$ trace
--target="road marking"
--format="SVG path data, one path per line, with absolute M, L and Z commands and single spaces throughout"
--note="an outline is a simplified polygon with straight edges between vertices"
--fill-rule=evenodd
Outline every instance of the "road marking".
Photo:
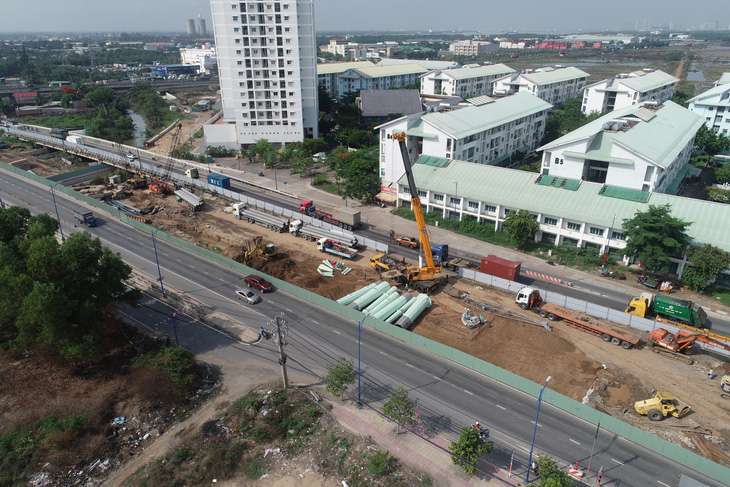
M 625 464 L 621 462 L 612 458 L 611 459 L 612 461 L 620 465 L 624 465 Z
M 340 334 L 342 333 L 336 330 L 333 330 L 335 333 L 339 335 Z
M 497 404 L 496 407 L 500 408 L 501 409 L 506 411 L 506 408 L 502 406 Z
M 414 366 L 408 363 L 406 363 L 407 366 L 413 368 L 414 368 Z
M 474 394 L 471 392 L 465 389 L 462 390 L 468 394 L 473 396 Z
M 287 308 L 286 309 L 286 310 L 292 313 L 294 312 L 290 309 L 288 308 Z
M 433 376 L 437 381 L 441 381 L 443 379 L 439 378 L 441 377 Z
M 319 325 L 321 323 L 317 322 L 319 321 L 313 320 L 313 324 L 314 323 Z
M 379 353 L 386 356 L 390 356 L 388 354 L 382 351 L 379 352 Z
M 178 262 L 183 262 L 181 260 L 176 258 L 175 260 Z
M 542 427 L 541 424 L 537 423 L 538 428 L 539 427 Z M 531 421 L 532 424 L 535 424 L 535 421 Z
M 580 443 L 574 440 L 569 438 L 569 441 L 573 442 L 575 444 L 580 445 Z
M 669 485 L 658 480 L 657 481 L 658 483 L 667 487 L 671 487 Z

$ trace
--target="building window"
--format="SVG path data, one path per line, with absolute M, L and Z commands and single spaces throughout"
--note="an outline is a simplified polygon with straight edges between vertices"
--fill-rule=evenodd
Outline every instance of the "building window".
M 553 226 L 557 226 L 558 220 L 557 218 L 548 217 L 544 217 L 543 219 L 543 223 L 546 225 Z
M 471 201 L 469 201 L 468 204 L 469 209 L 478 210 L 479 206 L 479 202 Z
M 444 200 L 444 195 L 442 194 L 434 194 L 434 200 L 436 201 L 443 202 Z
M 622 232 L 614 231 L 612 233 L 612 239 L 624 241 L 626 240 L 626 236 Z
M 589 233 L 592 235 L 600 236 L 602 237 L 604 235 L 605 231 L 603 228 L 591 227 L 589 229 Z
M 490 213 L 495 213 L 497 209 L 496 206 L 490 205 L 486 204 L 488 205 L 485 205 L 485 212 Z
M 581 231 L 582 226 L 580 223 L 572 222 L 567 222 L 567 228 L 570 230 L 577 231 Z
M 406 194 L 410 194 L 410 188 L 406 186 L 404 186 L 402 190 L 403 193 Z
M 458 198 L 450 197 L 449 203 L 454 206 L 462 204 L 461 203 L 461 198 Z

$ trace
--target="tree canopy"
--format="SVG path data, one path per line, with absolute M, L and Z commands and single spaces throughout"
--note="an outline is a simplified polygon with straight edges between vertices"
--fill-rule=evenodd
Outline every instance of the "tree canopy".
M 543 145 L 553 141 L 566 134 L 600 117 L 603 113 L 594 113 L 587 115 L 583 114 L 581 110 L 582 99 L 576 98 L 572 98 L 566 100 L 561 108 L 555 109 L 547 116 L 544 137 L 541 143 Z
M 539 469 L 540 487 L 573 487 L 574 483 L 568 473 L 560 469 L 556 462 L 553 459 L 546 455 L 542 455 L 538 457 L 537 463 Z
M 702 247 L 690 249 L 687 253 L 689 259 L 692 266 L 685 270 L 682 275 L 682 281 L 696 291 L 702 292 L 709 286 L 710 282 L 718 278 L 723 271 L 727 270 L 730 265 L 730 255 L 722 249 L 705 243 Z
M 667 204 L 662 206 L 650 205 L 647 211 L 643 212 L 637 211 L 633 218 L 624 219 L 622 224 L 623 232 L 627 236 L 626 254 L 633 256 L 639 260 L 647 270 L 653 272 L 668 271 L 670 264 L 670 256 L 681 256 L 691 241 L 687 231 L 691 223 L 671 216 L 671 205 Z
M 527 211 L 525 210 L 511 211 L 505 218 L 503 224 L 504 229 L 512 240 L 521 248 L 529 241 L 533 240 L 539 229 L 539 222 Z
M 398 433 L 400 430 L 400 426 L 408 424 L 413 420 L 415 413 L 415 402 L 409 398 L 407 389 L 400 387 L 392 391 L 390 398 L 382 407 L 382 414 L 396 422 Z
M 699 147 L 704 152 L 709 155 L 713 156 L 730 148 L 730 138 L 722 134 L 709 129 L 703 124 L 698 131 L 695 138 L 695 146 Z
M 0 209 L 0 341 L 16 347 L 38 347 L 50 355 L 57 354 L 67 359 L 93 358 L 101 351 L 100 341 L 105 332 L 105 319 L 112 304 L 117 301 L 136 303 L 140 295 L 138 290 L 129 290 L 124 283 L 131 275 L 131 268 L 87 232 L 71 234 L 61 245 L 55 238 L 58 222 L 45 214 L 32 217 L 27 209 L 18 207 Z
M 479 431 L 472 427 L 463 426 L 457 442 L 451 442 L 449 449 L 453 452 L 452 461 L 455 465 L 461 466 L 467 473 L 476 473 L 476 461 L 484 454 L 491 454 L 493 448 L 492 443 L 481 440 Z
M 336 397 L 343 397 L 348 387 L 355 382 L 357 376 L 354 367 L 353 361 L 344 357 L 339 357 L 337 362 L 327 366 L 328 374 L 325 378 L 326 386 L 326 390 Z

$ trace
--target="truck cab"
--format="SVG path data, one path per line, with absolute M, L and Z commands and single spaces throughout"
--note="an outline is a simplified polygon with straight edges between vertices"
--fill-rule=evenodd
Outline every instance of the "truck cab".
M 630 302 L 628 306 L 625 310 L 625 313 L 635 315 L 641 317 L 646 317 L 647 312 L 649 309 L 653 299 L 653 295 L 650 293 L 641 293 L 640 297 L 634 297 Z
M 199 173 L 197 168 L 190 168 L 185 171 L 185 175 L 193 179 L 197 179 L 199 177 Z
M 523 310 L 529 310 L 540 306 L 543 302 L 539 290 L 528 287 L 524 287 L 518 291 L 515 299 L 515 303 Z
M 311 200 L 304 200 L 306 201 L 301 201 L 299 207 L 299 212 L 307 214 L 316 210 L 316 208 L 314 204 Z

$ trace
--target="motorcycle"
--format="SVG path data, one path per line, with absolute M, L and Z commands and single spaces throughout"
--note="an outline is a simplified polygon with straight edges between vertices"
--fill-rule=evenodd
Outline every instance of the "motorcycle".
M 611 269 L 609 270 L 605 269 L 601 269 L 601 275 L 604 277 L 609 277 L 615 279 L 622 280 L 626 280 L 626 276 L 623 274 L 618 273 Z
M 489 436 L 489 430 L 485 428 L 477 423 L 471 425 L 471 428 L 476 429 L 479 433 L 480 440 L 486 442 Z
M 555 264 L 552 260 L 548 259 L 545 261 L 548 265 L 555 266 Z
M 260 176 L 264 176 L 265 175 L 262 170 L 258 175 Z

